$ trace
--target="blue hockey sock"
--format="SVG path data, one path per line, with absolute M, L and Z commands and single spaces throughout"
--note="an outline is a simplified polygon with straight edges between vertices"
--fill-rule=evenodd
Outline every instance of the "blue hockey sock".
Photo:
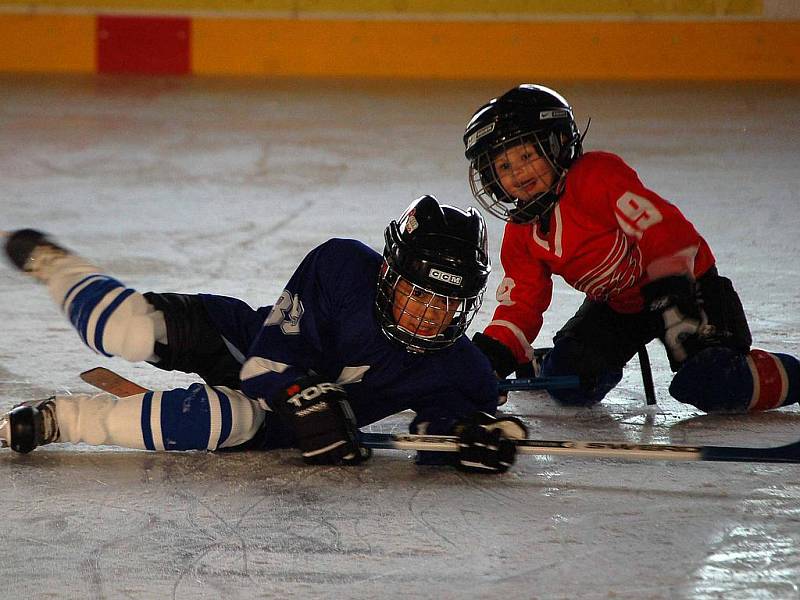
M 706 412 L 725 411 L 747 412 L 768 410 L 796 402 L 800 399 L 800 362 L 794 357 L 785 354 L 771 353 L 755 349 L 745 354 L 721 346 L 705 349 L 687 361 L 675 375 L 669 390 L 673 398 L 692 405 Z

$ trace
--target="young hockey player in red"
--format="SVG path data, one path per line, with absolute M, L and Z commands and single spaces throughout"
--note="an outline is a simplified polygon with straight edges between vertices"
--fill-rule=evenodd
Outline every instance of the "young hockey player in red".
M 488 356 L 498 376 L 504 377 L 534 357 L 531 345 L 542 327 L 542 316 L 551 301 L 553 275 L 560 275 L 570 286 L 587 294 L 583 305 L 555 336 L 553 349 L 542 359 L 542 375 L 579 374 L 582 389 L 551 392 L 563 404 L 595 405 L 621 380 L 623 367 L 642 346 L 657 337 L 664 343 L 674 376 L 669 390 L 672 397 L 706 411 L 760 411 L 779 407 L 800 401 L 800 364 L 795 357 L 751 348 L 751 336 L 741 302 L 729 279 L 720 276 L 710 247 L 679 209 L 646 187 L 622 158 L 607 152 L 582 152 L 582 137 L 567 101 L 555 91 L 539 85 L 523 84 L 488 102 L 475 113 L 464 131 L 465 154 L 470 163 L 470 183 L 473 195 L 490 214 L 507 221 L 500 255 L 505 275 L 497 291 L 498 304 L 492 322 L 472 340 Z
M 4 246 L 12 265 L 42 281 L 88 347 L 104 355 L 149 362 L 162 369 L 197 373 L 206 381 L 187 388 L 116 398 L 108 394 L 60 396 L 19 406 L 0 419 L 0 441 L 21 453 L 52 442 L 81 442 L 153 450 L 300 448 L 306 462 L 318 464 L 357 464 L 369 456 L 359 444 L 357 428 L 410 408 L 415 412 L 410 432 L 459 435 L 459 455 L 444 459 L 467 471 L 505 472 L 513 462 L 516 448 L 510 439 L 525 437 L 526 427 L 515 417 L 496 416 L 497 384 L 486 358 L 463 335 L 479 307 L 489 271 L 485 223 L 478 212 L 441 205 L 431 196 L 422 196 L 386 228 L 383 256 L 356 240 L 332 239 L 312 250 L 300 264 L 275 305 L 254 310 L 239 299 L 206 294 L 138 293 L 35 230 L 13 231 Z M 433 453 L 420 453 L 420 462 L 442 462 Z

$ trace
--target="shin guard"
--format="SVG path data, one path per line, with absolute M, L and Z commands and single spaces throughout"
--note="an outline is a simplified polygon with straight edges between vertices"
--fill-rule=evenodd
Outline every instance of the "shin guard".
M 712 347 L 702 351 L 687 361 L 675 375 L 669 390 L 673 398 L 692 405 L 706 412 L 748 412 L 769 410 L 797 402 L 800 398 L 800 362 L 792 356 L 755 349 L 746 354 L 725 347 Z

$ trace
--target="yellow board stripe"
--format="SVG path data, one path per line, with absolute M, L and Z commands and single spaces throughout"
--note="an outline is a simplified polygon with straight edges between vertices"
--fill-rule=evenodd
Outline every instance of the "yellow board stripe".
M 684 23 L 576 22 L 483 23 L 467 22 L 448 23 L 364 21 L 359 22 L 242 20 L 197 18 L 193 20 L 192 40 L 193 72 L 200 74 L 268 75 L 273 76 L 386 77 L 466 79 L 506 78 L 516 80 L 570 79 L 654 80 L 699 79 L 721 80 L 752 79 L 800 80 L 800 48 L 797 22 Z
M 1 0 L 0 8 L 19 7 L 29 11 L 33 9 L 42 12 L 52 9 L 76 11 L 109 12 L 132 11 L 138 13 L 150 11 L 186 14 L 210 11 L 221 15 L 233 13 L 279 13 L 285 17 L 296 17 L 330 15 L 380 14 L 387 17 L 409 15 L 482 15 L 488 20 L 501 15 L 582 16 L 606 15 L 643 17 L 666 16 L 721 17 L 740 16 L 758 16 L 763 14 L 763 0 L 492 0 L 367 0 L 85 0 L 49 0 L 42 2 L 27 0 Z
M 369 20 L 355 21 L 220 18 L 198 17 L 191 19 L 190 42 L 190 72 L 203 75 L 246 75 L 254 76 L 472 79 L 547 80 L 800 80 L 800 21 L 610 21 L 496 22 L 464 21 L 426 22 Z M 95 16 L 0 14 L 0 72 L 94 72 L 97 64 L 97 29 Z
M 0 71 L 31 72 L 93 72 L 95 68 L 95 20 L 94 16 L 46 15 L 1 15 L 0 20 Z

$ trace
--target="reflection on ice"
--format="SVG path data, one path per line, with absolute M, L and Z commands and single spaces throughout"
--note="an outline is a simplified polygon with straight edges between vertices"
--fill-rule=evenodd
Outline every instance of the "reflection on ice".
M 800 585 L 796 576 L 800 570 L 800 550 L 796 539 L 780 534 L 780 526 L 759 525 L 755 526 L 736 526 L 722 534 L 719 540 L 713 544 L 710 554 L 692 577 L 691 597 L 700 599 L 733 598 L 785 599 L 800 597 Z M 793 500 L 794 505 L 800 498 L 797 494 Z

